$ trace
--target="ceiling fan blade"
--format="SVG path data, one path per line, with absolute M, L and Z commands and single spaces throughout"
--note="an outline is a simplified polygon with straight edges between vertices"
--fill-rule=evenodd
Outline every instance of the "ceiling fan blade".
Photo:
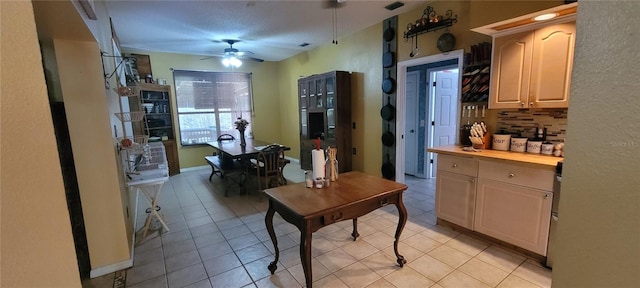
M 246 57 L 242 57 L 242 59 L 250 59 L 257 62 L 261 63 L 265 61 L 264 60 L 259 58 L 252 57 L 248 57 L 244 56 Z

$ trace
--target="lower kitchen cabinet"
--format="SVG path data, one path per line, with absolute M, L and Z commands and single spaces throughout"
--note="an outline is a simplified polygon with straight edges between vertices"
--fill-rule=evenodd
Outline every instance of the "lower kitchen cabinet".
M 479 178 L 477 182 L 474 228 L 476 231 L 542 255 L 546 255 L 553 194 L 551 192 L 502 182 L 488 179 Z
M 476 192 L 476 178 L 471 176 L 464 175 L 440 170 L 437 172 L 436 187 L 436 205 L 435 203 L 437 217 L 469 229 L 473 229 Z
M 487 160 L 486 155 L 482 157 L 457 156 L 438 153 L 436 185 L 435 209 L 437 218 L 535 253 L 546 257 L 553 195 L 554 170 L 518 161 L 505 161 L 501 159 Z M 523 154 L 514 154 L 514 159 Z M 485 154 L 491 153 L 485 150 Z

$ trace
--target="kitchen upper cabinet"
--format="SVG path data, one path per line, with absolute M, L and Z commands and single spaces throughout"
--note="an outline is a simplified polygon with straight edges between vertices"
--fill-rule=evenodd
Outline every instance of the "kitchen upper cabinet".
M 494 47 L 492 60 L 490 98 L 489 105 L 490 109 L 519 108 L 564 108 L 568 107 L 571 74 L 573 63 L 575 39 L 575 21 L 547 26 L 531 31 L 522 32 L 494 38 Z

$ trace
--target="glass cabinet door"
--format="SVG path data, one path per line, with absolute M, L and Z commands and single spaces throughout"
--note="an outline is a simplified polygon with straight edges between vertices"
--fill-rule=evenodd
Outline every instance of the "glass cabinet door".
M 300 123 L 301 127 L 300 132 L 301 139 L 305 139 L 308 137 L 308 133 L 307 114 L 307 110 L 305 109 L 300 109 Z
M 310 80 L 307 82 L 308 94 L 307 107 L 315 107 L 316 99 L 316 88 L 314 80 Z
M 320 78 L 315 80 L 316 97 L 314 107 L 316 107 L 321 108 L 325 106 L 324 104 L 325 92 L 325 86 L 324 88 L 325 83 L 324 78 Z
M 308 86 L 308 82 L 300 82 L 299 87 L 299 107 L 302 108 L 306 108 L 308 104 L 308 91 L 309 93 Z
M 330 108 L 326 110 L 327 124 L 327 137 L 326 135 L 327 140 L 335 140 L 336 138 L 336 133 L 335 116 L 335 112 L 334 108 Z
M 326 107 L 328 108 L 332 108 L 334 107 L 335 95 L 335 88 L 334 84 L 335 82 L 335 78 L 333 77 L 328 77 L 325 79 L 326 93 L 325 91 L 326 97 Z

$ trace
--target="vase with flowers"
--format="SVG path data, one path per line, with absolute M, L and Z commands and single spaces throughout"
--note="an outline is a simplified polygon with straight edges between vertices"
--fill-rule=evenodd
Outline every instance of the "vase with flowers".
M 238 130 L 240 134 L 241 146 L 246 146 L 245 131 L 249 123 L 248 121 L 242 118 L 242 116 L 241 116 L 236 119 L 238 120 L 234 122 L 236 130 L 237 129 Z

